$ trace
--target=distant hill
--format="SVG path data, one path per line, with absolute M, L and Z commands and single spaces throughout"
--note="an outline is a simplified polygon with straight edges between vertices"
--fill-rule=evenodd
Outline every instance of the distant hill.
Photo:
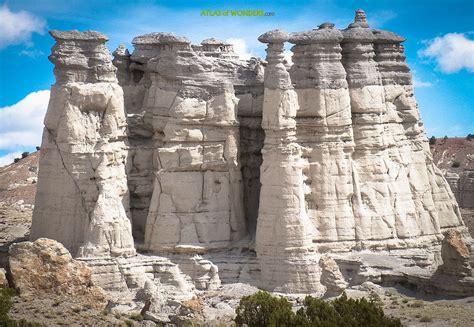
M 437 138 L 435 144 L 429 146 L 431 150 L 435 164 L 444 172 L 451 172 L 459 174 L 465 170 L 474 170 L 474 139 L 467 140 L 466 138 Z
M 38 176 L 39 155 L 39 151 L 31 153 L 31 154 L 17 162 L 6 166 L 0 167 L 0 203 L 8 205 L 18 204 L 18 206 L 23 205 L 30 208 L 34 203 L 36 191 L 36 184 Z

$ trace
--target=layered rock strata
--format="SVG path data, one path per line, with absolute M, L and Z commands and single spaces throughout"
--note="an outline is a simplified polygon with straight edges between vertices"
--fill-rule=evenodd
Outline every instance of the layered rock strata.
M 126 145 L 126 123 L 122 90 L 117 81 L 110 54 L 105 46 L 107 38 L 102 34 L 95 32 L 82 32 L 72 31 L 66 32 L 50 31 L 51 35 L 56 41 L 49 58 L 55 66 L 56 83 L 52 88 L 50 101 L 45 119 L 41 156 L 39 162 L 40 170 L 31 235 L 32 239 L 47 237 L 60 241 L 75 255 L 86 256 L 133 255 L 135 250 L 129 217 L 127 180 L 125 166 L 127 156 Z
M 245 221 L 243 216 L 242 185 L 239 161 L 239 134 L 237 118 L 237 101 L 226 63 L 221 57 L 201 56 L 193 51 L 186 39 L 169 35 L 155 35 L 136 38 L 133 43 L 147 43 L 157 48 L 157 55 L 146 63 L 150 75 L 151 83 L 145 101 L 146 111 L 152 113 L 155 145 L 154 162 L 155 182 L 145 232 L 145 249 L 153 251 L 200 251 L 230 247 L 230 243 L 243 237 L 245 233 Z
M 267 44 L 267 62 L 264 84 L 264 100 L 262 116 L 262 126 L 265 133 L 264 147 L 262 151 L 263 159 L 260 178 L 261 182 L 260 202 L 256 236 L 256 250 L 264 287 L 269 289 L 291 293 L 316 292 L 322 288 L 319 282 L 318 259 L 312 247 L 312 228 L 306 210 L 304 200 L 304 181 L 302 151 L 296 142 L 296 124 L 295 119 L 298 108 L 297 94 L 292 87 L 289 75 L 283 61 L 283 43 L 289 39 L 288 33 L 275 29 L 260 36 L 259 41 Z
M 296 118 L 297 128 L 297 143 L 302 146 L 304 165 L 305 209 L 316 231 L 314 238 L 315 242 L 327 242 L 356 240 L 357 227 L 361 224 L 354 218 L 353 207 L 356 203 L 353 198 L 354 190 L 354 183 L 352 155 L 354 146 L 351 121 L 351 106 L 345 71 L 341 61 L 341 47 L 342 33 L 330 23 L 324 23 L 319 28 L 307 32 L 293 33 L 289 41 L 293 44 L 293 65 L 290 70 L 292 81 L 298 96 L 299 107 Z
M 449 229 L 464 239 L 468 251 L 471 244 L 449 185 L 434 165 L 416 105 L 410 72 L 405 60 L 402 37 L 389 32 L 369 28 L 365 13 L 358 9 L 354 22 L 342 31 L 327 22 L 312 30 L 289 34 L 278 29 L 261 35 L 260 41 L 268 44 L 266 62 L 256 58 L 241 62 L 228 43 L 209 38 L 194 46 L 188 39 L 167 33 L 151 33 L 134 38 L 132 54 L 122 45 L 114 53 L 113 65 L 105 45 L 106 37 L 96 32 L 51 32 L 56 41 L 51 58 L 57 79 L 46 118 L 32 238 L 50 237 L 60 241 L 93 268 L 95 278 L 103 288 L 141 299 L 145 308 L 160 308 L 161 300 L 155 287 L 169 287 L 170 294 L 183 295 L 237 281 L 252 283 L 266 289 L 285 292 L 338 293 L 347 286 L 367 281 L 416 283 L 428 290 L 445 290 L 459 294 L 472 289 L 472 278 L 467 276 L 467 253 L 460 268 L 464 277 L 451 288 L 434 287 L 433 273 L 441 263 L 443 233 Z M 289 69 L 283 57 L 284 42 L 293 43 L 293 66 Z M 136 248 L 147 254 L 128 258 Z M 449 279 L 460 277 L 451 271 Z
M 375 50 L 375 60 L 378 65 L 384 90 L 388 116 L 392 117 L 387 124 L 394 139 L 389 148 L 391 160 L 398 166 L 401 173 L 396 180 L 405 193 L 404 206 L 397 206 L 396 211 L 401 221 L 416 220 L 420 231 L 416 233 L 421 235 L 438 233 L 437 224 L 440 229 L 463 225 L 458 208 L 445 180 L 433 161 L 413 93 L 413 88 L 410 70 L 405 61 L 404 48 L 401 43 L 406 39 L 388 31 L 373 30 Z M 411 192 L 411 197 L 407 195 L 407 179 Z M 432 225 L 431 231 L 426 229 L 426 225 Z

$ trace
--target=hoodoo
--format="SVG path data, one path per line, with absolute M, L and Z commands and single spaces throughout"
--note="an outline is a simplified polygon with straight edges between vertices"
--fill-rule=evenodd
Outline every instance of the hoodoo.
M 240 60 L 230 44 L 211 37 L 194 46 L 187 38 L 168 33 L 151 33 L 133 38 L 133 52 L 120 45 L 112 59 L 104 44 L 108 38 L 98 32 L 50 31 L 56 42 L 49 59 L 54 63 L 56 80 L 45 120 L 36 203 L 31 238 L 48 237 L 59 241 L 79 259 L 88 262 L 98 283 L 107 290 L 134 291 L 162 283 L 171 284 L 175 293 L 219 287 L 220 283 L 244 282 L 275 292 L 324 294 L 366 281 L 408 281 L 423 289 L 461 295 L 473 291 L 474 280 L 469 272 L 470 239 L 448 184 L 434 164 L 415 101 L 410 70 L 405 61 L 403 38 L 391 32 L 370 28 L 364 11 L 357 9 L 354 22 L 341 31 L 329 22 L 309 31 L 290 33 L 275 29 L 258 37 L 267 47 L 267 59 Z M 283 58 L 284 43 L 292 43 L 292 66 Z M 449 280 L 448 288 L 435 280 Z

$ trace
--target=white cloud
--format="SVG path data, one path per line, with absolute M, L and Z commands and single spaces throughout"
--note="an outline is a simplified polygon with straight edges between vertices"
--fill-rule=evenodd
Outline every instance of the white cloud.
M 31 46 L 31 37 L 32 33 L 38 33 L 43 34 L 46 23 L 43 19 L 37 17 L 25 11 L 13 12 L 5 5 L 1 5 L 0 8 L 0 49 L 1 49 L 13 44 L 20 44 L 24 43 Z
M 3 156 L 0 156 L 0 167 L 8 165 L 12 163 L 13 163 L 14 159 L 16 158 L 20 158 L 22 153 L 23 152 L 12 152 L 7 154 Z
M 425 88 L 432 87 L 433 84 L 431 82 L 425 81 L 422 80 L 415 77 L 413 77 L 413 86 L 416 88 Z
M 44 53 L 40 50 L 35 49 L 31 50 L 24 50 L 20 51 L 19 55 L 26 56 L 32 58 L 36 58 L 44 55 Z
M 428 42 L 428 46 L 418 52 L 419 56 L 434 59 L 437 63 L 439 70 L 446 73 L 454 73 L 464 69 L 470 72 L 474 72 L 474 40 L 470 40 L 463 33 L 449 33 L 443 36 L 438 37 Z
M 239 56 L 241 60 L 247 60 L 251 58 L 252 57 L 256 57 L 256 55 L 252 54 L 249 50 L 247 46 L 247 44 L 245 40 L 240 38 L 230 38 L 226 40 L 227 42 L 233 44 L 234 50 Z
M 31 93 L 14 105 L 0 108 L 0 149 L 12 150 L 16 150 L 20 147 L 31 147 L 40 145 L 44 118 L 47 109 L 50 93 L 49 89 Z

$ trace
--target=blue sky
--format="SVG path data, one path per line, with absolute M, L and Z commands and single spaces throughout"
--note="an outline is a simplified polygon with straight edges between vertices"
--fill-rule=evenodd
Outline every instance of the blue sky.
M 20 152 L 33 150 L 35 145 L 40 145 L 42 119 L 49 95 L 47 91 L 54 82 L 53 67 L 47 58 L 54 41 L 46 32 L 50 29 L 98 30 L 108 35 L 110 39 L 108 45 L 111 52 L 121 43 L 132 49 L 130 42 L 134 36 L 155 31 L 173 32 L 188 37 L 196 43 L 211 36 L 235 42 L 240 53 L 246 56 L 264 56 L 264 46 L 257 41 L 258 35 L 275 28 L 282 28 L 289 31 L 299 31 L 311 29 L 326 21 L 331 21 L 339 28 L 345 28 L 352 20 L 356 9 L 361 8 L 365 10 L 371 27 L 391 30 L 406 37 L 405 47 L 408 61 L 414 73 L 415 92 L 428 136 L 463 136 L 474 131 L 474 1 L 470 0 L 418 0 L 329 1 L 270 1 L 248 0 L 244 1 L 190 0 L 159 1 L 63 0 L 26 0 L 0 1 L 0 165 Z M 200 17 L 200 11 L 206 10 L 259 9 L 276 13 L 271 17 Z

